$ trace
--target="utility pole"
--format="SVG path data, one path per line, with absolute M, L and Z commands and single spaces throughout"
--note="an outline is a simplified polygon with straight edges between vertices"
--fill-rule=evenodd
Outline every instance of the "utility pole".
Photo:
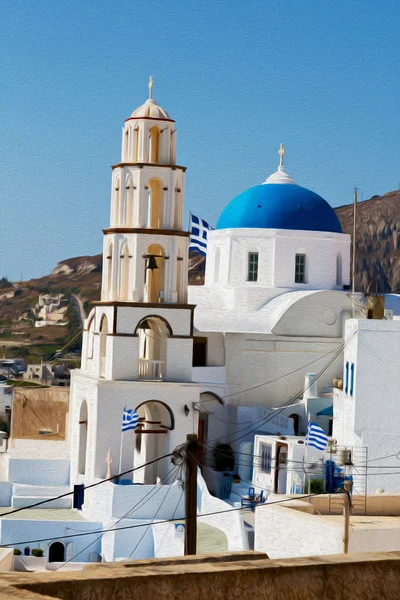
M 354 190 L 353 216 L 353 228 L 352 251 L 352 294 L 356 293 L 355 292 L 355 282 L 356 260 L 356 228 L 357 206 L 357 187 L 355 187 Z
M 187 440 L 185 450 L 185 539 L 184 555 L 196 555 L 197 533 L 197 464 L 196 457 L 198 446 L 198 439 L 196 434 L 187 434 Z
M 349 540 L 350 526 L 351 504 L 351 489 L 352 485 L 350 481 L 344 481 L 344 491 L 343 495 L 344 501 L 344 506 L 343 510 L 344 518 L 344 523 L 343 546 L 343 553 L 346 554 L 348 553 Z

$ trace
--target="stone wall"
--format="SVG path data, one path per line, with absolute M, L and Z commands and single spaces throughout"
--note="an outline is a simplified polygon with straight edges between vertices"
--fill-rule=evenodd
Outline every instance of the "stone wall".
M 14 439 L 39 439 L 64 441 L 66 436 L 66 417 L 68 412 L 69 396 L 69 389 L 51 388 L 35 388 L 17 387 L 14 391 L 14 395 L 12 413 L 11 436 Z M 46 435 L 39 432 L 46 430 Z
M 143 560 L 132 563 L 119 563 L 115 565 L 93 565 L 88 570 L 72 573 L 5 573 L 0 584 L 0 599 L 34 600 L 56 598 L 68 600 L 109 600 L 126 600 L 130 598 L 156 598 L 160 600 L 225 600 L 230 597 L 242 600 L 326 600 L 353 600 L 355 595 L 365 600 L 392 599 L 399 597 L 400 581 L 400 553 L 339 555 L 269 561 L 265 555 L 257 553 L 238 553 L 174 559 Z

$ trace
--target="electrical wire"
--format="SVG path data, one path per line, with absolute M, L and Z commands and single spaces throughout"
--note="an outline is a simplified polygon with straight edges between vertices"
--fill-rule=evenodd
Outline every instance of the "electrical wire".
M 81 532 L 83 533 L 72 534 L 56 537 L 38 539 L 32 540 L 11 542 L 7 544 L 0 544 L 0 548 L 28 544 L 57 540 L 58 539 L 66 539 L 78 537 L 82 537 L 99 533 L 103 534 L 109 531 L 116 531 L 134 529 L 148 526 L 148 524 L 139 524 L 120 527 L 115 529 L 113 528 L 102 530 Z M 261 504 L 260 508 L 283 503 L 295 500 L 301 500 L 318 496 L 325 495 L 325 493 L 316 493 L 314 494 L 310 494 L 293 497 Z M 233 508 L 196 515 L 199 518 L 221 514 L 246 510 L 246 508 L 239 507 L 237 508 Z M 181 517 L 177 519 L 167 519 L 158 521 L 153 524 L 154 526 L 165 523 L 170 523 L 176 520 L 186 520 L 186 517 Z
M 171 485 L 170 485 L 160 504 L 157 509 L 155 514 L 154 515 L 151 522 L 148 525 L 144 532 L 135 546 L 129 555 L 127 559 L 127 560 L 131 560 L 130 559 L 137 549 L 149 530 L 150 526 L 154 524 L 154 520 L 155 520 L 171 489 Z M 175 470 L 174 476 L 176 475 L 180 467 L 176 467 L 176 472 Z
M 310 382 L 279 409 L 272 414 L 258 421 L 254 422 L 252 428 L 241 436 L 227 442 L 228 443 L 233 443 L 259 429 L 263 425 L 264 425 L 269 421 L 274 418 L 304 394 L 304 392 L 312 386 L 338 357 L 342 352 L 347 343 L 351 340 L 355 333 L 354 331 L 351 337 L 338 348 L 335 354 L 328 362 Z M 229 437 L 232 433 L 227 435 L 213 439 L 208 441 L 208 443 Z M 237 434 L 249 428 L 249 427 L 245 427 L 236 431 Z
M 90 489 L 106 482 L 114 480 L 115 478 L 119 478 L 127 474 L 132 473 L 144 467 L 155 463 L 163 459 L 174 455 L 174 453 L 169 453 L 132 469 L 130 469 L 118 474 L 102 480 L 98 482 L 84 486 L 84 490 Z M 70 496 L 74 494 L 74 490 L 73 490 L 52 498 L 51 498 L 23 507 L 17 508 L 13 510 L 7 512 L 0 515 L 0 518 L 13 514 L 42 505 L 46 503 Z
M 163 480 L 167 478 L 174 470 L 180 468 L 174 466 L 158 483 L 155 487 L 157 489 L 152 489 L 132 507 L 121 517 L 114 523 L 113 527 L 119 523 L 120 521 L 124 519 L 141 505 L 144 506 L 148 500 L 150 500 L 149 496 L 153 497 L 158 491 L 157 487 L 162 485 Z M 97 540 L 92 541 L 86 546 L 65 562 L 59 567 L 55 570 L 57 571 L 63 568 L 67 564 L 74 561 L 77 557 L 85 551 L 91 546 L 98 542 L 103 536 L 105 534 L 101 533 L 96 539 Z

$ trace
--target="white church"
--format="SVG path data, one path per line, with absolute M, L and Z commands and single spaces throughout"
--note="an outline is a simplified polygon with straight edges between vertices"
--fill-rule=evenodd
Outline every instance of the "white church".
M 190 233 L 184 227 L 185 167 L 176 163 L 176 123 L 152 97 L 152 79 L 147 100 L 126 119 L 122 132 L 121 161 L 112 167 L 110 227 L 104 229 L 102 295 L 85 322 L 81 367 L 72 373 L 67 441 L 14 444 L 1 459 L 0 503 L 4 506 L 27 506 L 36 499 L 61 495 L 75 485 L 95 486 L 85 491 L 83 510 L 73 511 L 71 497 L 53 501 L 51 518 L 44 512 L 43 520 L 1 519 L 1 544 L 15 544 L 22 537 L 33 536 L 49 562 L 85 562 L 182 554 L 183 542 L 171 524 L 156 521 L 183 518 L 183 474 L 172 465 L 170 456 L 152 463 L 185 442 L 187 433 L 197 433 L 204 449 L 204 476 L 210 478 L 212 450 L 217 441 L 251 449 L 255 434 L 304 435 L 309 418 L 320 422 L 328 433 L 339 436 L 341 443 L 366 445 L 365 424 L 353 410 L 351 423 L 346 420 L 358 386 L 357 377 L 341 391 L 333 390 L 332 379 L 344 377 L 344 351 L 353 353 L 345 362 L 356 363 L 357 347 L 345 341 L 346 320 L 359 315 L 350 296 L 350 237 L 343 233 L 334 209 L 319 195 L 297 184 L 283 169 L 284 149 L 281 145 L 279 169 L 261 183 L 239 194 L 223 209 L 215 229 L 208 232 L 205 286 L 188 286 L 188 252 Z M 205 526 L 221 530 L 225 541 L 220 550 L 238 550 L 248 547 L 239 512 L 200 519 Z M 210 495 L 204 480 L 200 478 L 198 513 L 222 511 L 227 504 Z M 121 434 L 123 408 L 133 409 L 140 416 L 137 429 Z M 337 412 L 333 423 L 322 414 L 334 404 Z M 368 321 L 370 330 L 378 322 L 381 331 L 386 322 Z M 73 537 L 72 531 L 85 531 L 88 537 Z M 124 477 L 100 483 L 123 472 Z

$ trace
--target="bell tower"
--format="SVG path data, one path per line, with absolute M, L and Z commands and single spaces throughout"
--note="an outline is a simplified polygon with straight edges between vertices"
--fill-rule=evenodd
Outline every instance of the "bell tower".
M 187 278 L 188 234 L 183 231 L 184 180 L 185 168 L 176 164 L 176 132 L 175 123 L 164 109 L 159 106 L 152 97 L 153 81 L 150 77 L 149 88 L 149 97 L 143 105 L 136 109 L 126 121 L 122 131 L 121 162 L 114 165 L 112 176 L 110 228 L 104 230 L 102 301 L 169 303 L 186 303 Z
M 129 469 L 166 453 L 185 440 L 185 434 L 197 429 L 197 414 L 187 408 L 200 400 L 201 385 L 192 382 L 193 328 L 194 305 L 187 304 L 188 254 L 189 232 L 183 230 L 184 187 L 185 167 L 176 164 L 176 129 L 174 119 L 153 99 L 153 81 L 150 77 L 148 99 L 123 123 L 121 161 L 112 167 L 110 226 L 104 230 L 101 301 L 96 302 L 85 323 L 82 352 L 81 369 L 74 371 L 71 384 L 72 477 L 75 482 L 106 476 L 106 457 L 112 457 L 113 464 Z M 136 431 L 124 434 L 124 447 L 120 446 L 122 413 L 125 406 L 138 412 L 140 419 Z M 144 482 L 152 483 L 170 468 L 168 460 L 157 464 L 154 471 L 138 472 L 137 477 Z

